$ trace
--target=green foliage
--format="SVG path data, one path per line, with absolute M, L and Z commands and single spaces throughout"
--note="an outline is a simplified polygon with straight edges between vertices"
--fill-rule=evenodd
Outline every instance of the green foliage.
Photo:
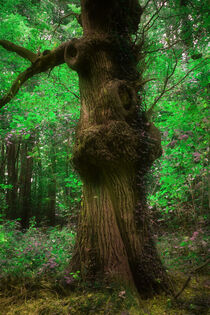
M 166 233 L 160 236 L 157 240 L 157 244 L 160 256 L 168 270 L 178 270 L 187 273 L 191 270 L 205 262 L 208 258 L 208 248 L 209 236 L 207 231 L 200 228 L 196 231 L 192 232 L 191 235 L 183 235 L 179 232 L 175 232 L 170 234 Z
M 50 214 L 45 210 L 50 208 L 50 203 L 53 197 L 51 191 L 51 177 L 56 178 L 56 219 L 64 220 L 78 210 L 80 202 L 81 185 L 70 164 L 70 160 L 74 138 L 75 129 L 79 116 L 79 101 L 75 94 L 79 97 L 78 84 L 78 78 L 74 72 L 70 72 L 67 66 L 63 65 L 42 76 L 33 77 L 21 90 L 16 98 L 0 112 L 0 140 L 3 149 L 0 154 L 0 163 L 3 163 L 3 168 L 7 169 L 7 145 L 14 145 L 17 150 L 19 144 L 19 152 L 26 142 L 28 146 L 27 159 L 31 160 L 33 164 L 31 180 L 32 184 L 31 191 L 31 208 L 30 215 L 39 217 L 39 221 Z M 63 2 L 58 4 L 53 1 L 25 1 L 19 0 L 1 3 L 0 24 L 0 38 L 10 40 L 35 52 L 56 47 L 71 36 L 70 31 L 76 35 L 81 34 L 81 28 L 73 16 L 64 19 L 60 26 L 60 18 L 69 12 L 67 5 Z M 27 67 L 28 62 L 14 54 L 7 51 L 0 47 L 1 60 L 0 71 L 4 74 L 1 78 L 0 94 L 4 94 L 8 89 L 11 83 L 18 73 Z M 8 208 L 7 194 L 9 189 L 18 185 L 20 191 L 21 161 L 21 152 L 17 157 L 16 169 L 17 173 L 17 183 L 12 183 L 5 172 L 3 177 L 0 173 L 0 213 L 6 213 Z M 14 219 L 21 216 L 21 212 L 14 214 Z M 70 176 L 75 176 L 71 181 L 64 181 Z
M 194 224 L 195 228 L 206 220 L 208 209 L 208 184 L 207 171 L 208 163 L 207 159 L 208 149 L 208 114 L 207 110 L 208 98 L 208 66 L 207 31 L 206 27 L 207 5 L 201 5 L 200 1 L 195 0 L 191 2 L 167 1 L 164 6 L 157 0 L 157 4 L 149 2 L 145 16 L 146 20 L 151 22 L 144 31 L 145 35 L 145 41 L 142 47 L 142 53 L 146 51 L 145 57 L 140 60 L 139 66 L 144 72 L 144 77 L 155 78 L 148 82 L 145 88 L 143 100 L 144 104 L 147 109 L 157 102 L 153 119 L 154 123 L 161 130 L 163 153 L 161 159 L 155 163 L 152 172 L 148 177 L 149 185 L 149 204 L 151 211 L 151 215 L 160 221 L 164 221 L 172 228 L 180 222 L 185 227 Z M 153 15 L 157 8 L 161 9 L 158 14 Z M 201 10 L 204 14 L 197 14 Z
M 22 278 L 27 277 L 33 277 L 34 275 L 37 277 L 57 277 L 65 273 L 65 268 L 68 266 L 75 240 L 75 233 L 68 228 L 67 227 L 60 229 L 56 227 L 48 229 L 45 231 L 40 228 L 36 228 L 36 224 L 34 220 L 31 220 L 29 229 L 23 233 L 20 229 L 20 225 L 18 221 L 8 221 L 4 223 L 2 222 L 0 226 L 0 258 L 1 280 L 9 276 Z M 77 272 L 73 277 L 79 278 L 79 274 Z
M 207 157 L 208 135 L 207 131 L 208 127 L 206 100 L 202 97 L 192 96 L 195 91 L 199 89 L 199 81 L 203 78 L 198 74 L 191 78 L 185 83 L 188 87 L 188 91 L 181 89 L 174 92 L 176 96 L 176 101 L 168 97 L 161 103 L 158 116 L 156 118 L 156 123 L 162 132 L 162 144 L 164 151 L 162 158 L 156 164 L 153 169 L 157 181 L 153 185 L 153 194 L 149 196 L 150 206 L 161 211 L 163 218 L 177 216 L 177 220 L 183 215 L 183 222 L 188 215 L 190 224 L 190 217 L 196 219 L 200 216 L 203 217 L 207 214 L 208 201 L 207 178 L 208 159 Z

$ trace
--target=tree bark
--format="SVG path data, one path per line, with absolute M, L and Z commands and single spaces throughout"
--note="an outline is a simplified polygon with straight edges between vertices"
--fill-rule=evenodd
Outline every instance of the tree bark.
M 46 212 L 46 219 L 48 224 L 52 226 L 56 225 L 55 224 L 56 206 L 56 162 L 56 151 L 54 147 L 55 145 L 52 141 L 50 151 L 50 158 L 51 160 L 49 172 L 48 187 L 48 200 Z
M 8 185 L 12 185 L 12 188 L 8 188 L 7 190 L 6 197 L 7 204 L 6 217 L 9 219 L 13 220 L 18 218 L 19 217 L 18 208 L 17 198 L 18 180 L 18 167 L 19 155 L 20 143 L 16 143 L 13 139 L 11 142 L 7 144 L 7 151 L 6 149 L 7 157 L 7 170 L 8 176 L 7 183 Z
M 73 162 L 83 181 L 83 201 L 79 221 L 77 239 L 74 253 L 71 263 L 71 270 L 75 271 L 80 270 L 82 279 L 87 280 L 101 279 L 135 286 L 143 296 L 149 296 L 161 288 L 167 288 L 167 277 L 154 246 L 146 217 L 145 197 L 143 191 L 143 177 L 153 162 L 161 153 L 160 138 L 156 128 L 147 122 L 142 110 L 137 84 L 141 76 L 136 69 L 137 61 L 135 47 L 130 36 L 137 31 L 141 13 L 141 8 L 136 0 L 101 1 L 87 0 L 81 0 L 82 14 L 81 18 L 84 34 L 83 38 L 71 40 L 65 50 L 65 60 L 69 67 L 77 72 L 79 77 L 81 100 L 81 112 L 73 158 Z
M 33 167 L 33 158 L 28 156 L 29 154 L 32 150 L 34 143 L 34 139 L 32 135 L 28 141 L 24 141 L 22 142 L 20 151 L 21 159 L 20 173 L 19 180 L 19 211 L 21 219 L 21 224 L 23 228 L 27 228 L 29 225 L 29 221 L 32 216 L 31 192 L 31 183 Z

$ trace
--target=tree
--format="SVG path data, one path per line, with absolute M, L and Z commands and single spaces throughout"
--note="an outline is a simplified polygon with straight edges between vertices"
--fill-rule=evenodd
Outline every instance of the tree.
M 81 100 L 81 112 L 73 155 L 73 162 L 83 181 L 83 193 L 82 210 L 80 214 L 76 246 L 71 264 L 71 271 L 80 270 L 83 280 L 105 279 L 135 285 L 141 294 L 147 296 L 162 288 L 169 288 L 166 274 L 162 266 L 153 242 L 147 218 L 143 178 L 156 158 L 161 155 L 160 135 L 155 126 L 148 122 L 143 110 L 139 93 L 142 89 L 142 74 L 137 71 L 137 64 L 139 60 L 139 47 L 132 39 L 132 35 L 137 32 L 140 19 L 143 9 L 136 0 L 101 1 L 81 0 L 82 12 L 78 19 L 84 29 L 84 35 L 80 38 L 75 38 L 53 50 L 38 54 L 5 40 L 0 40 L 0 44 L 6 49 L 15 52 L 31 62 L 31 66 L 19 75 L 13 84 L 10 90 L 0 101 L 1 107 L 8 103 L 15 95 L 23 83 L 33 76 L 66 62 L 70 68 L 76 71 L 79 77 Z

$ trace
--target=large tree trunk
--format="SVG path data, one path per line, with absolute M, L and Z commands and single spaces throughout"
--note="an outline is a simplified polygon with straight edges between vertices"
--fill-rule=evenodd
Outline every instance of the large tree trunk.
M 79 222 L 76 246 L 71 265 L 72 271 L 80 270 L 82 278 L 86 280 L 93 280 L 97 278 L 111 280 L 126 284 L 134 284 L 143 295 L 150 295 L 161 287 L 166 287 L 166 275 L 159 259 L 152 240 L 146 218 L 143 182 L 143 177 L 151 164 L 160 154 L 160 142 L 149 138 L 149 133 L 156 134 L 156 129 L 145 121 L 138 95 L 137 82 L 141 77 L 136 68 L 137 61 L 134 45 L 131 40 L 131 34 L 136 32 L 140 18 L 141 10 L 137 0 L 100 1 L 90 0 L 82 0 L 82 24 L 84 31 L 84 36 L 80 39 L 75 39 L 68 44 L 65 53 L 65 60 L 70 67 L 78 72 L 80 85 L 81 101 L 81 113 L 74 153 L 73 161 L 83 180 L 83 199 Z

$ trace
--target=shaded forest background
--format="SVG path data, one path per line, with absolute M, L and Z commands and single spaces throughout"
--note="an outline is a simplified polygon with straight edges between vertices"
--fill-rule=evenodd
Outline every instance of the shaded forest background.
M 146 179 L 150 221 L 163 259 L 168 267 L 185 269 L 200 264 L 206 260 L 208 235 L 207 236 L 209 200 L 208 180 L 208 92 L 207 13 L 207 2 L 194 0 L 192 1 L 147 1 L 140 29 L 133 40 L 139 44 L 140 61 L 138 66 L 143 74 L 141 95 L 142 103 L 150 118 L 161 131 L 163 155 L 154 165 L 152 170 Z M 43 74 L 32 78 L 9 104 L 0 110 L 0 243 L 3 249 L 0 266 L 4 271 L 4 275 L 22 273 L 28 275 L 32 273 L 41 274 L 63 271 L 70 258 L 75 236 L 75 228 L 81 202 L 82 184 L 71 163 L 71 159 L 76 126 L 79 119 L 80 99 L 77 74 L 64 65 Z M 0 38 L 5 39 L 34 51 L 41 53 L 47 49 L 53 49 L 63 42 L 82 35 L 82 29 L 77 22 L 76 15 L 80 12 L 79 1 L 59 1 L 11 0 L 0 2 Z M 17 75 L 26 68 L 27 61 L 9 52 L 0 46 L 0 94 L 4 95 Z M 6 251 L 10 253 L 12 247 L 13 259 L 8 266 Z M 63 275 L 67 284 L 71 282 L 72 275 Z M 23 238 L 21 228 L 27 229 Z M 79 272 L 72 277 L 79 280 Z M 23 260 L 17 259 L 19 253 Z M 26 244 L 30 240 L 31 248 Z
M 152 119 L 161 131 L 163 150 L 163 156 L 155 163 L 152 174 L 147 178 L 149 206 L 151 213 L 160 222 L 171 224 L 197 225 L 207 220 L 208 192 L 207 166 L 208 162 L 208 131 L 207 99 L 208 89 L 207 44 L 206 39 L 207 17 L 206 8 L 198 1 L 191 6 L 181 6 L 176 0 L 173 5 L 158 8 L 150 1 L 143 17 L 147 23 L 139 30 L 135 40 L 139 42 L 139 52 L 142 56 L 138 66 L 143 71 L 142 100 L 145 110 L 154 107 Z M 71 164 L 71 154 L 74 141 L 75 127 L 79 118 L 79 95 L 78 80 L 74 71 L 70 72 L 65 64 L 45 74 L 31 79 L 21 90 L 16 98 L 8 105 L 1 109 L 0 124 L 1 147 L 0 154 L 0 211 L 2 218 L 15 219 L 20 218 L 23 226 L 28 227 L 30 218 L 34 217 L 38 223 L 44 222 L 49 225 L 75 223 L 81 200 L 81 183 Z M 1 6 L 1 22 L 0 37 L 21 45 L 33 51 L 42 53 L 46 49 L 52 49 L 72 37 L 81 36 L 82 31 L 74 15 L 80 11 L 78 1 L 71 1 L 71 5 L 63 1 L 5 1 Z M 2 96 L 8 89 L 12 81 L 26 65 L 26 61 L 0 47 L 1 57 L 1 83 L 0 88 Z

